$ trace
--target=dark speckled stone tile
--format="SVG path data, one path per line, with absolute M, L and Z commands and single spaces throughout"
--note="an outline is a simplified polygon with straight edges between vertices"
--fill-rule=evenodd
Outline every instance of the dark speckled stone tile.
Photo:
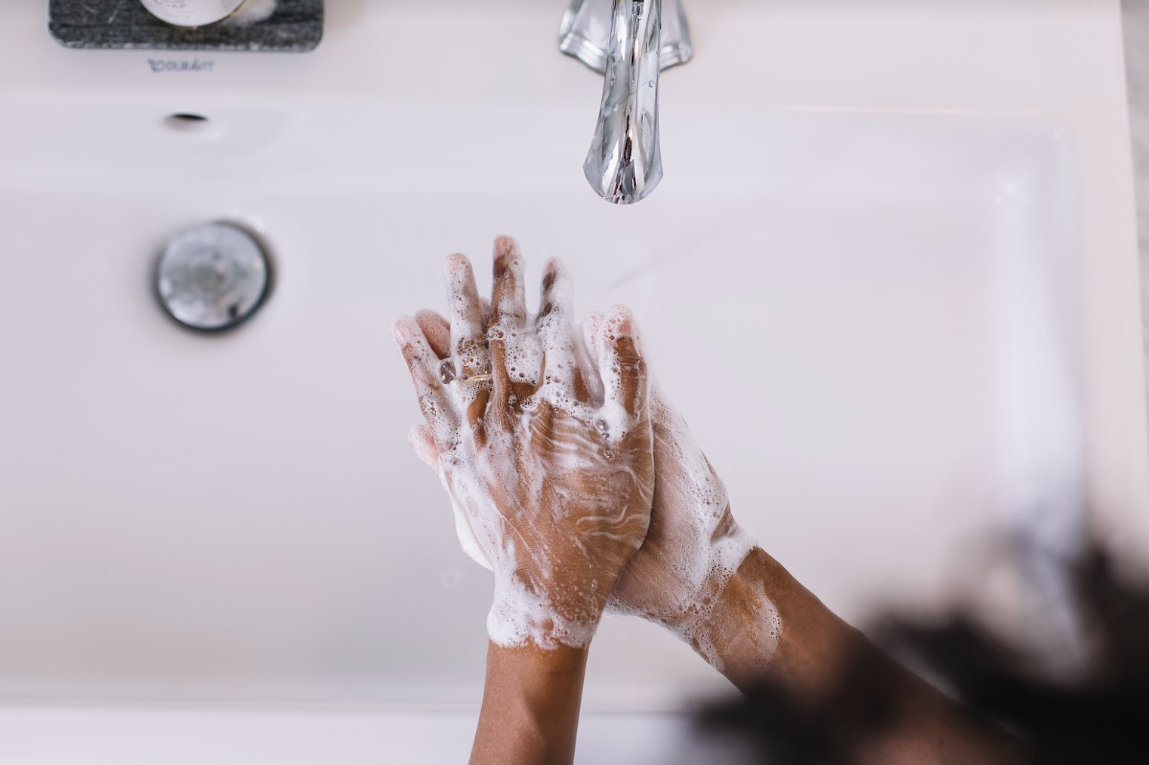
M 227 21 L 192 29 L 171 26 L 154 17 L 136 0 L 50 0 L 50 32 L 60 43 L 72 48 L 268 51 L 310 51 L 320 43 L 323 29 L 323 0 L 277 0 L 273 14 L 265 20 L 245 25 Z

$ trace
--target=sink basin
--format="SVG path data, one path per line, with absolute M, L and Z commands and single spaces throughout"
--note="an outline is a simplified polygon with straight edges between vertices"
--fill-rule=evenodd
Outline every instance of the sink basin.
M 330 3 L 325 41 L 314 55 L 179 54 L 200 67 L 153 67 L 157 53 L 65 51 L 46 36 L 46 2 L 0 12 L 0 373 L 0 701 L 2 762 L 49 760 L 71 750 L 124 763 L 155 759 L 164 742 L 128 747 L 123 732 L 142 719 L 197 741 L 210 761 L 270 761 L 278 755 L 253 743 L 305 716 L 316 739 L 387 740 L 299 754 L 296 760 L 457 761 L 465 754 L 481 687 L 490 578 L 460 552 L 440 484 L 411 454 L 405 434 L 419 415 L 387 327 L 395 315 L 443 305 L 440 264 L 448 253 L 464 251 L 486 272 L 492 237 L 509 232 L 521 241 L 533 281 L 551 255 L 571 264 L 580 312 L 627 302 L 639 316 L 655 373 L 728 484 L 738 520 L 837 612 L 860 621 L 876 607 L 932 605 L 972 582 L 984 533 L 1042 521 L 1063 532 L 1084 520 L 1112 536 L 1131 560 L 1149 550 L 1149 489 L 1136 263 L 1117 2 L 935 2 L 863 13 L 845 4 L 711 2 L 690 7 L 697 59 L 663 77 L 663 185 L 635 208 L 612 208 L 587 189 L 580 170 L 602 83 L 553 49 L 561 7 L 506 0 L 481 11 L 466 3 Z M 167 320 L 150 290 L 153 260 L 171 234 L 219 218 L 257 230 L 270 247 L 276 278 L 265 308 L 233 334 L 195 335 Z M 587 686 L 586 762 L 600 761 L 618 712 L 637 713 L 635 745 L 665 738 L 668 711 L 729 686 L 686 647 L 650 624 L 610 617 L 595 640 Z M 411 31 L 436 26 L 436 56 L 421 53 Z M 202 704 L 249 710 L 203 714 Z

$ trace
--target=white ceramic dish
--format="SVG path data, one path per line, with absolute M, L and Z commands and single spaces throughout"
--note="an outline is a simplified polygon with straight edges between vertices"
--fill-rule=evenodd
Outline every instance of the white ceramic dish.
M 214 23 L 226 18 L 242 5 L 245 0 L 141 0 L 144 7 L 156 17 L 173 25 L 187 27 L 196 27 Z

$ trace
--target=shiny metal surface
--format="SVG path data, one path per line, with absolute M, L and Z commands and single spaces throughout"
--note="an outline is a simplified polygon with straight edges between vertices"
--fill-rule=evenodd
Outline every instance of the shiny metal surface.
M 156 289 L 162 305 L 176 321 L 191 328 L 206 331 L 219 331 L 232 328 L 249 318 L 261 304 L 268 290 L 270 271 L 267 255 L 255 237 L 240 226 L 225 222 L 213 222 L 182 231 L 169 241 L 160 257 L 156 270 Z
M 563 18 L 560 29 L 560 51 L 581 61 L 596 72 L 606 73 L 615 0 L 573 0 Z M 677 0 L 663 0 L 661 5 L 660 58 L 661 70 L 689 62 L 694 55 L 689 29 L 681 3 Z
M 584 164 L 584 175 L 598 194 L 608 201 L 617 204 L 630 204 L 640 201 L 654 190 L 663 175 L 658 126 L 658 96 L 661 0 L 615 0 L 602 101 L 594 136 Z
M 584 174 L 599 196 L 615 204 L 633 204 L 651 194 L 663 175 L 658 124 L 658 88 L 661 69 L 688 61 L 693 54 L 688 29 L 679 0 L 667 0 L 668 15 L 664 18 L 662 0 L 576 0 L 565 14 L 560 31 L 560 50 L 575 57 L 605 75 L 604 89 L 594 136 L 584 164 Z

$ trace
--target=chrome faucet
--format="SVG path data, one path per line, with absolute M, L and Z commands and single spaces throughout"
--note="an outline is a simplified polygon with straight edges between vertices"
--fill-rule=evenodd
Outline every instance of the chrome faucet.
M 591 0 L 573 0 L 563 19 L 560 32 L 560 50 L 605 75 L 603 96 L 593 140 L 584 165 L 584 174 L 598 195 L 615 204 L 630 204 L 641 200 L 652 192 L 663 176 L 658 123 L 658 84 L 661 70 L 690 60 L 692 53 L 689 31 L 679 0 Z

